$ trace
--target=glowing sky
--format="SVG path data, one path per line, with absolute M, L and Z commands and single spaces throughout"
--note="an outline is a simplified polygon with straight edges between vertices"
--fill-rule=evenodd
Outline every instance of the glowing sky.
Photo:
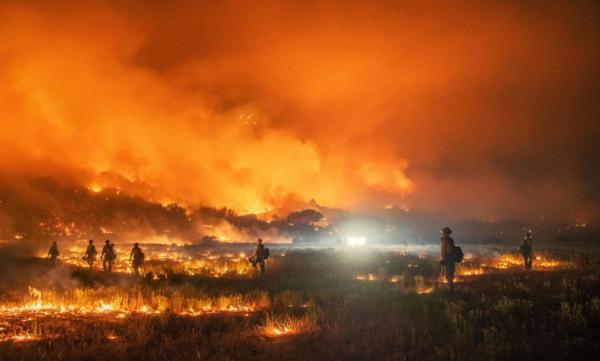
M 354 1 L 124 1 L 48 2 L 4 1 L 0 6 L 0 173 L 8 175 L 50 176 L 98 188 L 111 186 L 153 200 L 192 206 L 230 207 L 243 212 L 259 212 L 269 209 L 296 209 L 312 199 L 328 207 L 367 211 L 389 205 L 481 220 L 542 216 L 586 220 L 600 205 L 599 127 L 600 108 L 600 6 L 588 1 L 464 1 L 457 5 L 443 2 Z

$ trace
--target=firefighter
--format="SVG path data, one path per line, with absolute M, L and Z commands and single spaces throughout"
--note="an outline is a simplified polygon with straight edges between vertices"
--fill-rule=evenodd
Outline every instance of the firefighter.
M 51 246 L 46 257 L 50 259 L 52 264 L 54 265 L 57 264 L 58 260 L 59 252 L 58 248 L 57 243 L 56 241 L 53 241 Z
M 446 279 L 451 291 L 454 289 L 454 278 L 455 268 L 454 249 L 455 247 L 453 238 L 449 236 L 453 231 L 448 227 L 444 227 L 441 232 L 442 232 L 442 236 L 440 240 L 441 252 L 441 258 L 440 263 L 442 267 L 442 272 Z
M 268 257 L 267 252 L 268 252 L 263 243 L 262 239 L 258 237 L 256 249 L 252 255 L 247 258 L 252 264 L 253 267 L 256 268 L 258 264 L 260 266 L 260 270 L 261 276 L 265 271 L 265 259 Z
M 111 256 L 112 250 L 110 240 L 106 240 L 104 246 L 102 250 L 101 258 L 104 272 L 111 272 L 112 270 L 112 254 Z
M 130 257 L 130 261 L 132 261 L 132 263 L 133 273 L 137 276 L 141 275 L 140 274 L 139 269 L 142 264 L 143 264 L 144 260 L 144 254 L 139 246 L 139 243 L 135 243 L 134 246 L 131 251 Z
M 89 266 L 89 267 L 91 271 L 93 267 L 93 263 L 95 260 L 97 253 L 96 249 L 94 245 L 94 241 L 89 239 L 89 243 L 86 249 L 83 259 Z
M 524 265 L 527 270 L 531 270 L 532 266 L 533 258 L 533 251 L 532 244 L 533 238 L 532 231 L 528 230 L 525 236 L 524 236 L 519 250 L 524 260 Z

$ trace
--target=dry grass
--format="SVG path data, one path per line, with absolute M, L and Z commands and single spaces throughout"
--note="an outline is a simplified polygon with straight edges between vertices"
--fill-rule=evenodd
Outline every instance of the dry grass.
M 502 360 L 525 359 L 593 359 L 600 347 L 600 252 L 547 257 L 569 267 L 543 267 L 527 273 L 519 265 L 495 269 L 480 264 L 497 256 L 479 255 L 468 260 L 463 277 L 453 294 L 448 293 L 445 285 L 437 283 L 439 267 L 435 256 L 376 252 L 354 256 L 346 252 L 324 251 L 288 251 L 284 262 L 270 263 L 266 275 L 243 278 L 228 274 L 218 278 L 185 275 L 162 279 L 136 279 L 124 274 L 109 276 L 72 269 L 55 271 L 35 260 L 0 263 L 0 303 L 5 308 L 0 313 L 0 360 L 261 360 L 388 360 L 407 359 L 430 360 Z M 38 278 L 54 271 L 70 279 L 45 288 Z M 374 275 L 358 281 L 356 275 Z M 12 273 L 5 272 L 9 265 Z

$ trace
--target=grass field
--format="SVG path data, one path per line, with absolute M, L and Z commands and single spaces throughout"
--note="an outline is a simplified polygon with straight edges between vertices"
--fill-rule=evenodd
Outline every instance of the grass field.
M 435 253 L 417 249 L 356 249 L 274 249 L 265 275 L 241 272 L 188 272 L 170 262 L 154 262 L 145 278 L 136 278 L 126 273 L 107 274 L 66 264 L 53 267 L 42 259 L 21 257 L 2 251 L 0 268 L 0 360 L 387 360 L 593 360 L 600 352 L 600 251 L 541 250 L 533 271 L 525 271 L 509 253 L 483 248 L 469 252 L 463 266 L 459 266 L 456 292 L 451 293 L 439 281 L 439 269 Z M 215 249 L 211 255 L 230 253 L 229 249 Z

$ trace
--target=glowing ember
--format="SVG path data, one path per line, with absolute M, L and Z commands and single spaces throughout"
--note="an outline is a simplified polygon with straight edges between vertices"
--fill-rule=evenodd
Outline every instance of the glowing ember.
M 433 291 L 433 287 L 417 287 L 416 290 L 417 293 L 420 294 L 427 294 L 432 292 Z
M 39 337 L 28 333 L 23 333 L 25 334 L 5 335 L 7 336 L 0 335 L 0 342 L 12 341 L 15 342 L 20 342 L 35 341 L 40 339 Z
M 404 280 L 404 276 L 400 275 L 396 275 L 391 277 L 390 277 L 388 281 L 394 283 L 398 283 L 403 281 Z
M 427 294 L 432 292 L 434 287 L 426 285 L 425 280 L 423 276 L 415 276 L 414 281 L 415 279 L 415 289 L 416 293 L 421 294 Z
M 370 273 L 368 274 L 359 274 L 352 277 L 356 280 L 361 281 L 385 281 L 393 283 L 397 283 L 403 281 L 405 276 L 401 275 L 385 276 L 378 276 L 374 274 Z
M 473 276 L 477 276 L 485 274 L 485 271 L 483 267 L 478 267 L 474 268 L 466 266 L 459 265 L 456 270 L 456 276 L 467 276 L 465 277 Z
M 557 268 L 561 266 L 561 262 L 557 260 L 552 260 L 543 258 L 539 256 L 535 258 L 534 265 L 535 267 L 548 268 Z
M 268 336 L 273 336 L 273 337 L 285 335 L 293 334 L 294 330 L 284 326 L 285 327 L 272 327 L 265 330 L 265 334 Z
M 366 281 L 377 281 L 378 279 L 378 277 L 377 276 L 373 274 L 369 274 L 365 275 L 359 274 L 354 277 L 355 280 Z
M 299 318 L 293 318 L 286 316 L 281 319 L 276 319 L 273 315 L 268 315 L 265 324 L 261 330 L 261 334 L 268 337 L 278 337 L 287 336 L 314 331 L 316 328 L 316 317 L 313 315 L 309 315 Z

